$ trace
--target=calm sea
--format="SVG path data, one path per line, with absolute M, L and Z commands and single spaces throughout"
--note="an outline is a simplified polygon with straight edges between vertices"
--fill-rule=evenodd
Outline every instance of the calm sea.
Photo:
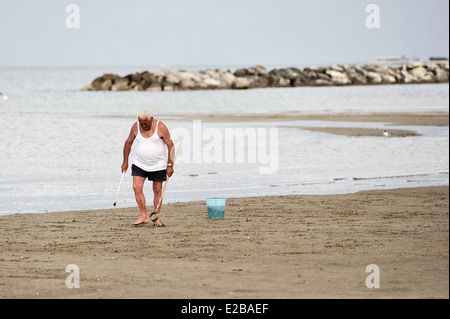
M 131 73 L 144 71 L 137 68 L 102 68 L 32 69 L 0 69 L 0 91 L 8 96 L 7 100 L 0 98 L 0 214 L 28 213 L 111 208 L 120 182 L 123 145 L 138 110 L 148 107 L 157 118 L 159 114 L 283 113 L 288 112 L 311 113 L 349 112 L 448 112 L 449 98 L 449 84 L 259 89 L 240 91 L 134 92 L 88 92 L 79 90 L 100 74 L 113 72 L 122 76 Z M 301 130 L 289 126 L 333 126 L 379 128 L 399 128 L 386 123 L 304 122 L 300 121 L 284 122 L 214 123 L 187 121 L 164 120 L 177 144 L 182 134 L 185 138 L 175 174 L 167 186 L 164 202 L 179 202 L 202 200 L 208 197 L 232 197 L 299 194 L 339 194 L 362 190 L 441 185 L 449 185 L 449 127 L 401 127 L 419 132 L 423 136 L 402 138 L 350 137 Z M 136 207 L 131 185 L 130 170 L 123 181 L 117 207 Z M 227 133 L 238 128 L 254 137 L 241 146 L 237 142 L 227 151 Z M 145 191 L 150 198 L 152 188 L 147 184 Z M 270 174 L 262 174 L 265 168 Z

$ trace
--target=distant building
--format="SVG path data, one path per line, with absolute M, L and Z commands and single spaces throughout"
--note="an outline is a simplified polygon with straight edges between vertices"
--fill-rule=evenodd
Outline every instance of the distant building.
M 449 59 L 444 57 L 430 57 L 429 62 L 429 64 L 436 64 L 449 66 Z
M 374 64 L 376 64 L 384 66 L 399 66 L 412 63 L 413 62 L 417 61 L 417 59 L 410 59 L 403 55 L 401 56 L 393 56 L 379 57 L 375 60 Z
M 442 57 L 430 57 L 430 59 L 428 60 L 433 61 L 447 61 L 448 63 L 449 59 L 448 58 Z

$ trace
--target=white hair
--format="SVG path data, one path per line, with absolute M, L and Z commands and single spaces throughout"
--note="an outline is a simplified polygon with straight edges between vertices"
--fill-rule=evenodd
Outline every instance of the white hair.
M 138 119 L 146 119 L 151 120 L 153 116 L 152 115 L 150 111 L 148 110 L 140 110 L 138 113 Z

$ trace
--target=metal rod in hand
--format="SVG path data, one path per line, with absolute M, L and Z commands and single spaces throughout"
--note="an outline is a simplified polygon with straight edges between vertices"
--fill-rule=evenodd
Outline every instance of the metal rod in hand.
M 113 202 L 113 206 L 116 206 L 117 201 L 119 193 L 121 186 L 125 173 L 125 171 L 123 171 L 122 174 L 121 178 L 117 192 L 114 203 Z
M 158 204 L 154 213 L 158 214 L 157 213 L 162 202 L 166 187 L 168 182 L 170 178 L 171 177 L 167 176 L 167 179 L 164 185 L 164 187 Z M 178 152 L 180 151 L 182 143 L 184 139 L 184 137 L 182 137 L 180 141 L 175 155 L 172 161 L 174 167 L 175 166 L 176 158 L 177 160 Z

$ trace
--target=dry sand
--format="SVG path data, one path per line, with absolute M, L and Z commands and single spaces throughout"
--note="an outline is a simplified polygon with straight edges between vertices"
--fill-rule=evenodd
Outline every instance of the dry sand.
M 180 203 L 164 205 L 162 215 L 167 227 L 131 226 L 138 216 L 138 208 L 117 208 L 106 210 L 34 214 L 20 214 L 0 217 L 0 298 L 206 298 L 243 298 L 293 299 L 316 298 L 449 298 L 449 186 L 434 187 L 360 192 L 354 194 L 319 196 L 282 196 L 229 199 L 224 220 L 208 220 L 205 202 Z M 80 270 L 80 288 L 67 289 L 65 282 L 68 275 L 65 271 L 68 264 L 77 264 Z M 367 288 L 365 283 L 367 278 L 366 267 L 369 263 L 378 265 L 380 272 L 380 288 Z

